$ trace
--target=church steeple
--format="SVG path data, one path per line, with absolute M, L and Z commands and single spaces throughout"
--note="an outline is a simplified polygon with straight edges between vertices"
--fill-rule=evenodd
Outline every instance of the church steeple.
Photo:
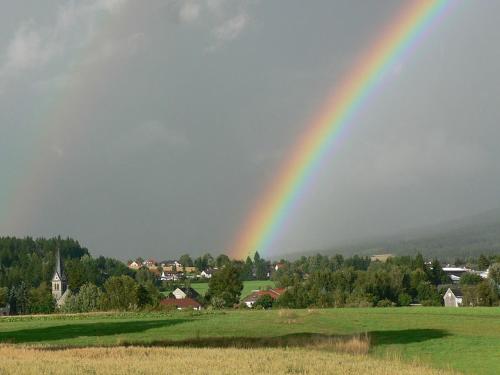
M 62 260 L 60 254 L 59 248 L 57 248 L 56 253 L 56 257 L 55 268 L 54 273 L 52 279 L 52 294 L 56 300 L 59 300 L 66 290 L 67 288 L 67 279 L 65 274 Z

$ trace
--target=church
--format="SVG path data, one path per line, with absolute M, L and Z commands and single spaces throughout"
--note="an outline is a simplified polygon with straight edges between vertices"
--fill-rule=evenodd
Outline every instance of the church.
M 67 278 L 64 269 L 63 262 L 61 258 L 59 249 L 57 249 L 56 254 L 55 270 L 52 279 L 52 294 L 56 302 L 56 307 L 59 308 L 63 306 L 67 297 L 69 293 L 69 289 L 67 289 Z

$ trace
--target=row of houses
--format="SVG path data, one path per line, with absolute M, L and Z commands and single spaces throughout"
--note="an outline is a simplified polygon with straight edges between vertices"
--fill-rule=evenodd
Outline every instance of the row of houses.
M 144 268 L 157 275 L 158 278 L 162 281 L 176 281 L 185 278 L 201 278 L 210 279 L 217 270 L 215 267 L 200 271 L 196 267 L 190 266 L 184 266 L 176 260 L 167 260 L 159 262 L 153 259 L 149 259 L 144 261 L 137 260 L 129 262 L 127 265 L 129 269 L 138 270 Z

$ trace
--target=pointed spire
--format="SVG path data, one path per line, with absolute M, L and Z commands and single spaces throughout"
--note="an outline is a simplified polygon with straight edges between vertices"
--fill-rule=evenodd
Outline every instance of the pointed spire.
M 63 264 L 61 259 L 59 247 L 58 247 L 56 251 L 56 255 L 55 272 L 59 276 L 60 280 L 65 280 L 66 278 L 66 274 L 65 276 Z

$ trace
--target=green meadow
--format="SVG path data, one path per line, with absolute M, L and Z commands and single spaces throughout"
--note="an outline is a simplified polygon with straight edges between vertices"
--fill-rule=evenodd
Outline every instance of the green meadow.
M 249 295 L 252 291 L 257 290 L 263 290 L 269 287 L 274 289 L 275 285 L 274 281 L 268 280 L 251 280 L 249 281 L 243 281 L 243 289 L 241 293 L 241 297 L 244 298 Z M 208 283 L 191 283 L 191 287 L 195 289 L 200 295 L 204 296 L 208 289 Z
M 437 368 L 450 369 L 472 374 L 500 374 L 500 308 L 457 308 L 408 307 L 404 308 L 355 308 L 312 310 L 287 310 L 249 311 L 245 310 L 159 313 L 108 313 L 80 315 L 64 315 L 21 317 L 6 317 L 0 319 L 0 342 L 45 347 L 76 347 L 129 345 L 193 347 L 270 347 L 297 346 L 315 337 L 335 337 L 359 334 L 368 336 L 371 341 L 370 355 L 377 357 L 399 358 L 405 361 L 416 362 Z

